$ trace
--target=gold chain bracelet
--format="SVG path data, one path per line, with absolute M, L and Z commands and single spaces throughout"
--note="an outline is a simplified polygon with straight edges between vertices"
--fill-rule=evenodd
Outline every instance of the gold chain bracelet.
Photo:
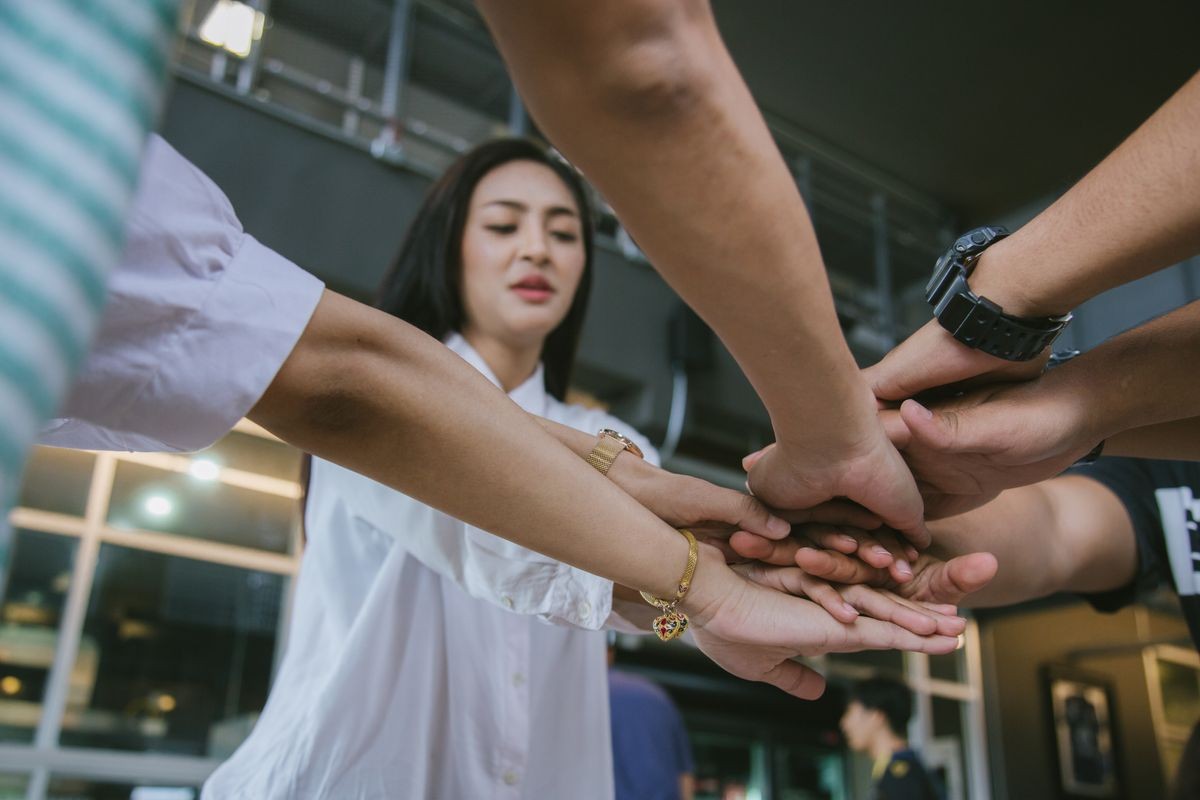
M 679 533 L 687 539 L 689 548 L 687 565 L 678 585 L 675 597 L 669 600 L 655 597 L 644 591 L 640 592 L 642 598 L 649 604 L 665 612 L 653 620 L 652 630 L 663 641 L 670 641 L 682 635 L 688 628 L 689 620 L 686 614 L 678 609 L 678 604 L 684 599 L 690 587 L 698 561 L 698 541 L 688 529 L 679 529 Z

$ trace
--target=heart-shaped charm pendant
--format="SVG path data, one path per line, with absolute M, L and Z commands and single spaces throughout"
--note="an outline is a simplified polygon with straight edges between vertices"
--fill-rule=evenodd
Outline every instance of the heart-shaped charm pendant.
M 690 621 L 686 615 L 677 611 L 670 611 L 654 619 L 653 624 L 653 629 L 659 638 L 664 642 L 679 638 L 686 630 Z

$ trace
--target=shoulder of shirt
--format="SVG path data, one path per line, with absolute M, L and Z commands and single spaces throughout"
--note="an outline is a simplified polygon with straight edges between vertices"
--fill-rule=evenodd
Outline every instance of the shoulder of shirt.
M 656 447 L 643 435 L 627 423 L 603 410 L 591 408 L 576 404 L 568 404 L 547 395 L 548 408 L 553 408 L 562 423 L 591 434 L 596 434 L 600 430 L 606 428 L 614 430 L 634 441 L 642 450 L 647 460 L 656 465 L 660 465 L 660 458 Z

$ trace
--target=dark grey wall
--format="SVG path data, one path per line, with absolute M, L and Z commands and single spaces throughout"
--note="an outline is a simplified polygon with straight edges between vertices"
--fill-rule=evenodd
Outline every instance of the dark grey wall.
M 1075 310 L 1075 319 L 1055 345 L 1056 349 L 1074 348 L 1086 351 L 1116 334 L 1200 298 L 1200 255 L 1129 284 L 1101 294 Z M 985 224 L 1001 224 L 1015 231 L 1052 203 L 1058 195 L 1036 199 Z
M 1188 637 L 1183 620 L 1155 611 L 1126 609 L 1116 614 L 1100 614 L 1080 602 L 1076 604 L 985 617 L 981 625 L 989 751 L 995 800 L 1057 800 L 1054 743 L 1050 729 L 1048 700 L 1040 671 L 1044 664 L 1069 662 L 1084 670 L 1105 676 L 1113 687 L 1119 765 L 1127 799 L 1162 798 L 1165 792 L 1155 734 L 1150 716 L 1147 680 L 1138 642 L 1154 638 Z M 1111 655 L 1070 658 L 1089 649 L 1133 643 L 1136 647 Z
M 331 288 L 367 300 L 389 263 L 430 180 L 413 170 L 387 165 L 359 149 L 302 128 L 245 103 L 180 79 L 173 86 L 160 131 L 177 149 L 208 174 L 229 195 L 247 232 L 323 279 Z M 657 436 L 664 429 L 670 401 L 667 325 L 678 298 L 648 265 L 626 260 L 611 245 L 599 248 L 594 290 L 581 348 L 576 384 L 613 405 L 613 410 L 633 425 Z M 745 421 L 755 429 L 746 434 L 746 452 L 761 444 L 768 417 L 734 361 L 718 346 L 715 368 L 697 376 L 700 391 L 692 393 L 699 408 L 716 407 L 724 417 Z
M 167 140 L 205 172 L 228 194 L 246 230 L 264 243 L 322 278 L 332 287 L 362 297 L 373 291 L 429 181 L 408 171 L 392 168 L 356 149 L 308 131 L 179 79 L 173 85 L 160 130 Z

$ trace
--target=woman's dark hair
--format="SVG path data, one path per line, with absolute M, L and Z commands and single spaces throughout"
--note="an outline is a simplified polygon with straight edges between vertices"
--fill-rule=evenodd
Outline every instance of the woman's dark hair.
M 460 331 L 466 319 L 461 294 L 461 248 L 471 197 L 478 183 L 495 168 L 512 161 L 531 161 L 550 168 L 571 191 L 579 211 L 585 256 L 584 269 L 574 299 L 563 321 L 547 336 L 542 353 L 546 390 L 559 401 L 565 398 L 590 291 L 593 238 L 591 210 L 587 192 L 578 172 L 554 153 L 527 139 L 504 138 L 484 143 L 462 156 L 430 187 L 376 296 L 376 306 L 441 340 L 451 331 Z

